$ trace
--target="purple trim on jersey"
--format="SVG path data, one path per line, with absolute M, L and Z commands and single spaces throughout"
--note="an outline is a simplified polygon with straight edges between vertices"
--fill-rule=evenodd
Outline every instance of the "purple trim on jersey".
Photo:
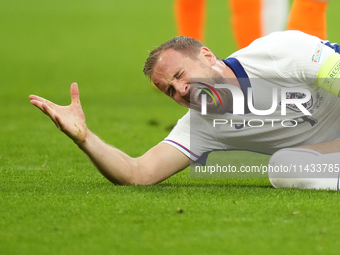
M 233 71 L 239 82 L 244 95 L 245 95 L 246 102 L 248 99 L 248 88 L 252 87 L 248 76 L 243 67 L 240 63 L 236 58 L 226 58 L 228 59 L 223 59 L 223 62 Z M 245 114 L 250 113 L 250 111 L 248 107 L 248 105 L 245 101 Z
M 203 153 L 201 157 L 197 158 L 199 159 L 194 162 L 201 164 L 202 165 L 206 165 L 206 163 L 208 156 L 211 152 L 222 151 L 244 151 L 258 153 L 266 155 L 271 155 L 271 154 L 255 151 L 250 150 L 238 149 L 216 149 L 214 150 L 208 151 Z
M 340 46 L 338 44 L 334 43 L 331 44 L 330 42 L 326 41 L 326 42 L 324 41 L 320 42 L 327 46 L 333 49 L 335 52 L 340 53 Z
M 250 150 L 238 149 L 225 149 L 227 150 L 221 149 L 215 149 L 217 150 L 208 151 L 202 154 L 202 156 L 198 158 L 198 159 L 196 162 L 202 165 L 206 165 L 206 161 L 208 157 L 208 156 L 211 152 L 218 151 L 246 151 L 251 152 L 258 153 L 266 155 L 271 155 L 271 154 L 255 151 Z M 299 152 L 308 153 L 316 156 L 323 155 L 320 153 L 318 153 L 311 150 L 310 152 L 307 148 L 307 150 L 303 150 L 297 149 L 291 148 L 293 149 L 282 149 L 282 150 L 295 152 Z M 339 179 L 340 177 L 340 172 L 339 174 Z
M 188 149 L 182 145 L 174 141 L 169 139 L 165 139 L 164 141 L 168 141 L 173 143 L 179 146 L 188 152 L 192 155 L 198 158 L 199 158 L 199 156 L 192 152 Z

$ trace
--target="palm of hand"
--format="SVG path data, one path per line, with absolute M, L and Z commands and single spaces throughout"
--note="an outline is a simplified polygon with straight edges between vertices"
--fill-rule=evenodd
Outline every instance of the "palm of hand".
M 30 95 L 31 103 L 38 108 L 44 113 L 51 118 L 51 119 L 59 129 L 72 139 L 77 145 L 85 141 L 86 139 L 87 128 L 85 122 L 85 116 L 82 109 L 79 97 L 79 92 L 77 84 L 73 83 L 70 90 L 71 96 L 72 101 L 70 105 L 66 106 L 60 106 L 38 96 Z

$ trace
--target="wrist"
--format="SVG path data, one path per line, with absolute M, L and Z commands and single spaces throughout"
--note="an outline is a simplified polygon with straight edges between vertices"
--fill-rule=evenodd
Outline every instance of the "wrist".
M 87 127 L 83 134 L 79 134 L 77 138 L 72 140 L 74 141 L 73 142 L 79 147 L 83 147 L 87 142 L 92 133 L 90 131 Z

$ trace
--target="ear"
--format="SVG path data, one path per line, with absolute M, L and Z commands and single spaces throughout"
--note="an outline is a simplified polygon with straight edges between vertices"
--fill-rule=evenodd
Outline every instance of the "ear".
M 200 54 L 208 61 L 211 66 L 215 65 L 216 61 L 217 61 L 216 57 L 211 50 L 206 47 L 202 47 L 200 50 Z

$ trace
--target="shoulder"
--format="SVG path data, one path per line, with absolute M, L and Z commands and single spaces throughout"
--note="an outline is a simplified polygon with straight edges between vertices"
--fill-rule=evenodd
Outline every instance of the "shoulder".
M 289 52 L 295 49 L 300 49 L 305 47 L 309 45 L 314 45 L 320 43 L 322 40 L 317 37 L 310 35 L 304 33 L 299 31 L 287 30 L 288 31 L 275 32 L 268 35 L 255 40 L 248 46 L 236 52 L 232 55 L 248 54 L 251 52 L 259 54 L 269 54 L 279 52 Z
M 250 46 L 254 45 L 263 44 L 275 44 L 286 45 L 286 43 L 291 44 L 291 43 L 295 45 L 306 43 L 313 43 L 322 41 L 318 37 L 307 34 L 300 31 L 292 30 L 288 30 L 286 31 L 281 31 L 272 33 L 264 37 L 258 39 L 253 42 Z
M 269 35 L 256 40 L 247 47 L 233 54 L 232 56 L 240 60 L 241 63 L 249 73 L 254 74 L 260 77 L 272 77 L 285 78 L 294 77 L 301 78 L 304 80 L 308 77 L 314 79 L 324 59 L 335 51 L 329 47 L 325 46 L 320 38 L 297 31 L 285 31 L 283 32 L 275 32 Z

